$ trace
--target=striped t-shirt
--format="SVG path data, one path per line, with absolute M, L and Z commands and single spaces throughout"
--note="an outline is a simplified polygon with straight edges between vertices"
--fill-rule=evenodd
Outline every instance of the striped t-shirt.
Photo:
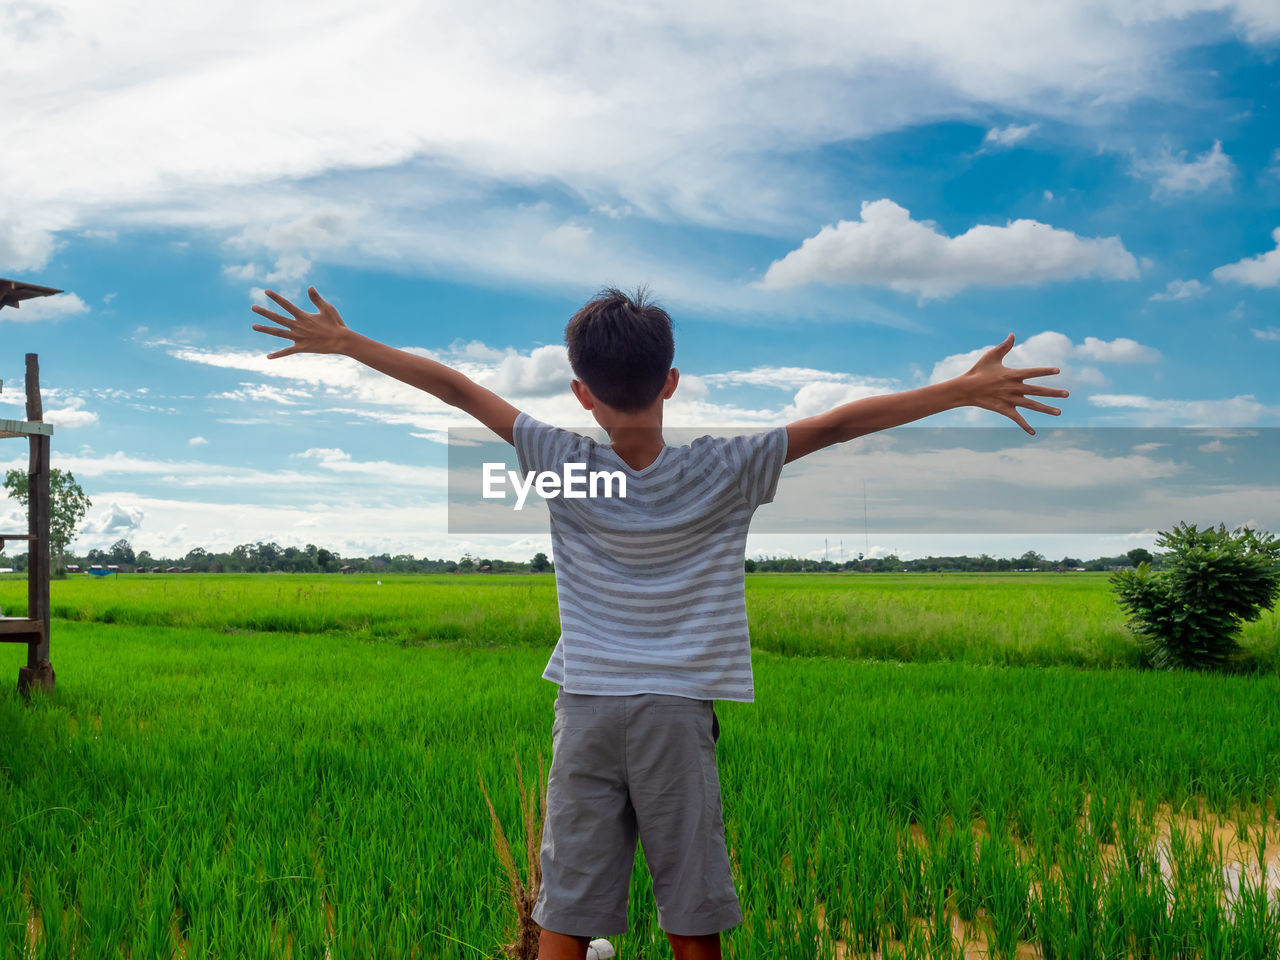
M 564 463 L 584 463 L 586 477 L 595 471 L 620 471 L 626 476 L 626 496 L 568 498 L 548 497 L 561 635 L 542 677 L 575 694 L 614 695 L 649 693 L 750 702 L 754 699 L 744 588 L 745 539 L 754 509 L 773 500 L 787 448 L 786 427 L 730 438 L 701 437 L 684 446 L 665 446 L 651 466 L 635 471 L 609 447 L 574 432 L 551 426 L 521 411 L 514 423 L 513 438 L 520 471 L 563 473 Z

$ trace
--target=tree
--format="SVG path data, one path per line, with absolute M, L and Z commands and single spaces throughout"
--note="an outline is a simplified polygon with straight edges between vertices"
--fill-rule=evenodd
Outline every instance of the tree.
M 50 472 L 50 546 L 55 559 L 55 569 L 64 569 L 64 549 L 74 538 L 76 528 L 92 503 L 69 471 L 53 468 Z M 26 508 L 29 502 L 29 475 L 21 469 L 12 469 L 6 472 L 4 484 L 10 496 L 16 499 Z
M 1157 544 L 1170 549 L 1163 557 L 1164 572 L 1155 574 L 1149 565 L 1117 571 L 1110 580 L 1119 602 L 1130 615 L 1129 623 L 1153 664 L 1160 668 L 1221 669 L 1241 651 L 1235 637 L 1243 623 L 1257 620 L 1265 610 L 1272 608 L 1280 591 L 1280 542 L 1271 533 L 1260 534 L 1245 526 L 1229 533 L 1223 525 L 1201 531 L 1193 524 L 1183 523 L 1158 535 Z
M 114 564 L 118 565 L 133 565 L 135 562 L 135 554 L 128 540 L 121 538 L 114 543 L 110 550 L 110 557 Z
M 1152 554 L 1147 550 L 1143 548 L 1135 548 L 1127 551 L 1126 556 L 1133 567 L 1138 567 L 1142 563 L 1151 563 L 1153 559 Z
M 531 563 L 531 568 L 532 572 L 537 573 L 545 572 L 550 569 L 550 563 L 546 554 L 542 552 L 538 552 L 533 557 Z

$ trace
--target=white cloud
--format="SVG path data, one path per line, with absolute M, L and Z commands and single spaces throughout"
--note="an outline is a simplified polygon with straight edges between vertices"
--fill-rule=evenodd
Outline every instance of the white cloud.
M 225 265 L 222 269 L 224 275 L 235 280 L 247 281 L 252 280 L 260 276 L 260 271 L 256 263 L 250 262 L 242 264 L 231 264 Z
M 75 293 L 62 293 L 54 295 L 21 301 L 19 308 L 7 307 L 0 311 L 0 321 L 6 320 L 24 323 L 56 321 L 64 317 L 73 316 L 89 312 L 89 306 Z
M 1251 393 L 1221 400 L 1180 400 L 1158 399 L 1143 395 L 1127 394 L 1097 394 L 1089 397 L 1090 404 L 1102 408 L 1134 411 L 1130 419 L 1139 426 L 1181 425 L 1196 426 L 1227 426 L 1250 425 L 1280 416 L 1280 407 L 1269 407 L 1259 402 Z
M 1075 355 L 1101 362 L 1126 363 L 1153 363 L 1162 358 L 1158 349 L 1142 345 L 1132 339 L 1119 337 L 1111 341 L 1106 341 L 1087 335 L 1081 344 L 1075 347 Z
M 1024 125 L 1010 124 L 1006 127 L 989 129 L 984 138 L 983 145 L 992 144 L 996 146 L 1012 146 L 1021 142 L 1038 129 L 1039 124 L 1033 123 Z
M 745 370 L 738 370 L 702 375 L 701 379 L 711 386 L 762 386 L 788 390 L 819 381 L 833 383 L 861 385 L 873 388 L 881 392 L 891 389 L 896 381 L 888 379 L 863 377 L 812 368 L 764 366 Z
M 939 231 L 934 221 L 914 221 L 906 209 L 888 199 L 862 203 L 860 221 L 840 221 L 835 227 L 828 226 L 769 267 L 762 284 L 769 289 L 815 282 L 877 284 L 926 297 L 946 297 L 970 286 L 1000 286 L 1025 285 L 1094 275 L 1124 280 L 1138 276 L 1137 262 L 1117 237 L 1091 239 L 1032 220 L 1019 219 L 1002 226 L 978 225 L 953 238 Z
M 1256 329 L 1252 329 L 1252 333 L 1259 339 L 1273 341 L 1280 341 L 1280 327 L 1270 326 L 1262 330 Z
M 14 211 L 6 211 L 0 207 L 0 265 L 6 271 L 16 272 L 42 269 L 48 262 L 56 248 L 52 232 L 28 222 Z
M 499 362 L 497 368 L 482 380 L 482 384 L 502 396 L 545 396 L 549 394 L 569 391 L 569 384 L 574 375 L 568 360 L 566 347 L 559 345 L 548 345 L 535 348 L 528 356 L 515 354 L 506 356 Z
M 1216 185 L 1229 183 L 1235 168 L 1230 157 L 1223 153 L 1220 140 L 1215 140 L 1212 147 L 1193 160 L 1184 160 L 1187 150 L 1180 151 L 1175 155 L 1165 141 L 1162 146 L 1160 153 L 1153 158 L 1135 160 L 1133 170 L 1135 174 L 1156 181 L 1151 196 L 1156 197 L 1162 192 L 1181 195 L 1204 191 Z
M 25 3 L 0 9 L 48 12 L 47 25 L 20 29 L 0 25 L 0 61 L 23 148 L 0 155 L 0 195 L 25 200 L 16 216 L 0 216 L 0 252 L 25 265 L 47 262 L 57 231 L 188 226 L 237 235 L 250 259 L 265 251 L 309 258 L 416 251 L 412 265 L 451 268 L 458 257 L 472 270 L 516 268 L 522 261 L 490 256 L 485 229 L 461 230 L 508 189 L 556 183 L 584 209 L 670 220 L 771 227 L 816 221 L 825 199 L 810 172 L 778 160 L 819 146 L 982 111 L 1098 122 L 1141 97 L 1180 105 L 1188 84 L 1177 53 L 1241 33 L 1261 44 L 1280 34 L 1272 5 L 1260 0 L 1151 0 L 1140 7 L 1093 2 L 906 5 L 889 0 L 852 4 L 689 4 L 666 0 L 619 9 L 598 3 L 498 4 L 482 19 L 465 3 L 420 4 L 358 0 L 228 0 L 173 16 L 161 0 L 79 1 L 60 10 Z M 405 106 L 404 91 L 450 91 Z M 595 236 L 576 257 L 606 258 Z M 337 214 L 313 206 L 346 194 Z M 571 277 L 578 284 L 595 264 L 588 260 Z M 359 181 L 370 170 L 402 174 Z
M 447 470 L 443 468 L 396 463 L 388 461 L 356 461 L 346 452 L 338 448 L 311 448 L 294 455 L 297 459 L 312 460 L 323 470 L 339 474 L 364 476 L 381 483 L 395 483 L 411 487 L 434 488 L 437 493 L 447 484 Z
M 1271 236 L 1277 247 L 1258 255 L 1215 268 L 1212 272 L 1213 277 L 1221 282 L 1232 282 L 1245 284 L 1257 288 L 1268 288 L 1280 285 L 1280 226 L 1272 230 Z
M 99 418 L 97 413 L 83 409 L 85 401 L 81 398 L 73 397 L 67 399 L 65 406 L 56 408 L 47 409 L 43 411 L 44 420 L 61 429 L 89 426 L 98 422 Z
M 1004 365 L 1012 367 L 1059 367 L 1060 375 L 1031 381 L 1044 385 L 1068 389 L 1078 386 L 1099 386 L 1105 384 L 1106 378 L 1097 368 L 1077 363 L 1082 360 L 1103 363 L 1150 363 L 1160 359 L 1160 352 L 1123 336 L 1110 341 L 1088 336 L 1078 345 L 1068 337 L 1055 331 L 1044 331 L 1015 344 L 1004 359 Z M 948 356 L 934 364 L 929 381 L 935 383 L 958 376 L 968 371 L 993 344 L 963 353 Z
M 459 538 L 449 536 L 442 502 L 430 500 L 392 503 L 355 502 L 344 494 L 316 497 L 299 504 L 270 504 L 207 501 L 196 497 L 142 495 L 136 492 L 107 490 L 99 497 L 127 515 L 140 517 L 127 534 L 118 527 L 110 532 L 91 535 L 82 530 L 75 543 L 77 551 L 106 547 L 121 535 L 128 537 L 135 551 L 147 550 L 158 556 L 183 556 L 196 545 L 213 551 L 227 550 L 240 543 L 274 541 L 284 546 L 317 543 L 351 557 L 386 552 L 457 558 L 466 547 Z
M 210 395 L 210 399 L 225 399 L 246 402 L 273 404 L 288 406 L 297 406 L 301 400 L 311 399 L 313 395 L 310 390 L 295 388 L 284 388 L 266 384 L 241 383 L 239 389 Z
M 864 382 L 853 383 L 845 382 L 819 381 L 806 384 L 797 391 L 791 404 L 785 407 L 782 413 L 782 418 L 788 421 L 816 415 L 849 402 L 885 393 L 883 388 Z
M 135 507 L 126 507 L 114 501 L 100 505 L 96 502 L 88 512 L 77 534 L 77 540 L 100 541 L 112 541 L 133 536 L 141 525 L 145 516 L 144 511 Z
M 288 254 L 280 257 L 275 261 L 274 269 L 264 277 L 266 282 L 274 284 L 283 284 L 292 283 L 306 276 L 311 267 L 311 261 L 305 257 L 294 254 Z
M 256 223 L 245 228 L 238 234 L 228 239 L 227 245 L 233 249 L 244 250 L 262 249 L 279 254 L 295 254 L 299 251 L 325 251 L 341 246 L 350 238 L 348 216 L 340 211 L 300 215 L 285 222 Z
M 1185 281 L 1179 280 L 1170 281 L 1163 292 L 1157 292 L 1148 298 L 1153 301 L 1168 301 L 1188 299 L 1204 295 L 1209 288 L 1195 279 Z
M 202 446 L 206 445 L 210 442 L 202 436 L 193 436 L 188 441 L 189 446 Z

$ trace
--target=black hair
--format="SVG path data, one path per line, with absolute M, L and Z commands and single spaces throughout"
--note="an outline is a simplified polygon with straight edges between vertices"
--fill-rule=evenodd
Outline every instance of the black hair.
M 674 346 L 671 318 L 665 310 L 651 301 L 646 288 L 642 286 L 631 296 L 614 287 L 606 287 L 576 312 L 566 326 L 565 335 L 569 360 L 575 374 L 599 401 L 622 412 L 636 412 L 652 404 L 661 393 L 674 357 Z

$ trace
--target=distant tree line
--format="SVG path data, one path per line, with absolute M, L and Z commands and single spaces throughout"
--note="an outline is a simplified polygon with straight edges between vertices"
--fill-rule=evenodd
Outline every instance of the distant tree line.
M 1029 551 L 1018 557 L 996 558 L 984 553 L 978 556 L 932 556 L 905 561 L 893 554 L 883 557 L 866 558 L 860 553 L 856 558 L 840 561 L 807 559 L 792 557 L 771 557 L 746 561 L 747 572 L 828 572 L 855 571 L 876 573 L 889 572 L 935 572 L 1094 571 L 1108 571 L 1137 566 L 1144 561 L 1159 570 L 1162 558 L 1143 548 L 1136 548 L 1122 555 L 1084 560 L 1067 556 L 1059 560 L 1052 560 L 1035 551 Z
M 136 553 L 127 539 L 119 539 L 108 549 L 92 549 L 80 557 L 68 552 L 64 562 L 84 568 L 116 566 L 120 571 L 227 573 L 283 572 L 288 573 L 536 573 L 554 570 L 546 554 L 540 552 L 526 562 L 474 556 L 467 552 L 458 560 L 386 553 L 362 557 L 343 557 L 336 551 L 314 545 L 282 547 L 274 542 L 246 543 L 220 553 L 197 547 L 178 557 L 158 556 L 144 550 Z M 1054 561 L 1033 550 L 1016 557 L 996 558 L 984 553 L 978 556 L 932 556 L 904 561 L 895 555 L 869 558 L 861 555 L 840 561 L 776 556 L 745 560 L 746 572 L 822 573 L 827 572 L 931 572 L 1112 571 L 1149 563 L 1154 570 L 1162 569 L 1163 557 L 1140 547 L 1121 555 L 1084 560 L 1067 556 Z M 26 569 L 26 553 L 7 558 L 0 550 L 0 567 L 13 566 L 18 572 Z
M 363 557 L 342 557 L 338 551 L 314 545 L 282 547 L 276 542 L 258 542 L 239 545 L 228 551 L 211 551 L 198 546 L 178 557 L 154 555 L 146 550 L 135 552 L 128 539 L 119 539 L 108 549 L 92 549 L 82 555 L 65 552 L 65 564 L 85 570 L 91 567 L 116 567 L 122 572 L 271 573 L 509 573 L 550 571 L 554 568 L 545 553 L 538 553 L 528 561 L 520 562 L 479 557 L 466 553 L 458 560 L 386 553 Z M 11 566 L 17 571 L 26 570 L 26 553 L 7 558 L 0 550 L 0 567 Z

